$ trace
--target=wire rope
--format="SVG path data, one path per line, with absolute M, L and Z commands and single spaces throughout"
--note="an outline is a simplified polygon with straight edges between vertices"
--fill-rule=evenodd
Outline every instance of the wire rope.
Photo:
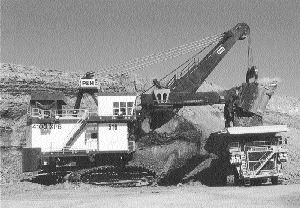
M 207 42 L 209 42 L 213 40 L 212 38 L 211 40 L 201 41 L 203 42 L 197 41 L 193 42 L 185 45 L 176 47 L 167 51 L 162 52 L 155 54 L 153 54 L 149 56 L 141 57 L 143 58 L 134 59 L 131 61 L 125 63 L 110 67 L 107 69 L 112 68 L 117 68 L 127 66 L 134 64 L 136 64 L 141 63 L 150 59 L 151 59 L 165 55 L 167 55 L 171 53 L 175 52 L 179 50 L 183 50 L 191 47 L 196 46 L 196 47 Z M 218 36 L 214 38 L 214 39 L 219 37 Z
M 159 80 L 159 82 L 160 82 L 172 74 L 178 70 L 183 66 L 188 63 L 197 56 L 201 53 L 207 48 L 213 44 L 212 42 L 211 44 L 207 46 L 200 51 L 194 55 L 189 59 L 185 62 L 173 70 L 169 73 Z M 156 85 L 154 85 L 154 84 L 148 88 L 147 89 L 142 91 L 143 92 L 138 95 L 139 96 L 143 94 L 149 90 Z
M 124 68 L 123 72 L 128 70 L 129 71 L 135 70 L 163 61 L 188 53 L 192 51 L 198 50 L 201 48 L 205 47 L 213 42 L 215 42 L 221 39 L 223 35 L 216 35 L 197 41 L 173 48 L 166 51 L 154 54 L 140 58 L 129 61 L 124 63 L 109 67 L 98 72 L 98 74 L 106 73 L 114 70 Z

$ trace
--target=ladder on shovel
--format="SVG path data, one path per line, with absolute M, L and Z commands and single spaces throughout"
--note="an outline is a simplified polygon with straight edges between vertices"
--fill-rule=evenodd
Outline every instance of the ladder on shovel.
M 69 133 L 68 136 L 67 142 L 63 150 L 70 150 L 70 149 L 75 142 L 76 142 L 78 137 L 86 125 L 87 124 L 87 120 L 88 116 L 87 117 L 88 112 L 86 111 L 82 117 L 77 121 L 75 125 Z

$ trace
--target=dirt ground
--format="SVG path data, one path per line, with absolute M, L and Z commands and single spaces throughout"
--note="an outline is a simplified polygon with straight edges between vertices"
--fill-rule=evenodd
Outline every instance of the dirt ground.
M 270 207 L 300 207 L 300 184 L 279 185 L 275 186 L 271 185 L 267 185 L 248 187 L 208 187 L 195 183 L 187 185 L 164 187 L 145 187 L 123 188 L 97 187 L 86 185 L 65 189 L 60 187 L 56 190 L 52 188 L 48 190 L 32 190 L 16 194 L 10 194 L 2 196 L 1 203 L 1 207 L 22 207 L 26 208 L 39 207 L 50 207 L 63 208 L 70 207 L 74 208 L 79 207 L 91 208 L 98 207 L 187 207 Z

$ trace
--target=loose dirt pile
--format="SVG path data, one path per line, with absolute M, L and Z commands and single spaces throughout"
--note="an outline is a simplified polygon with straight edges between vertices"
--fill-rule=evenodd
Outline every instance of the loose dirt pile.
M 284 165 L 284 179 L 289 183 L 299 183 L 300 181 L 300 165 L 299 160 L 300 162 L 300 156 L 299 152 L 300 148 L 300 129 L 293 128 L 289 128 L 289 132 L 283 134 L 286 139 L 287 137 L 288 143 L 285 147 L 288 151 L 289 158 L 288 162 Z
M 144 166 L 148 168 L 153 168 L 153 164 L 156 164 L 154 169 L 160 177 L 158 183 L 175 184 L 181 182 L 185 182 L 191 179 L 196 179 L 207 185 L 220 185 L 226 173 L 226 166 L 221 154 L 216 151 L 218 147 L 211 144 L 207 145 L 207 141 L 211 133 L 218 131 L 224 128 L 223 110 L 223 105 L 215 105 L 211 106 L 184 107 L 167 123 L 141 139 L 143 145 L 147 144 L 149 147 L 144 146 L 138 150 L 132 163 Z M 290 159 L 285 165 L 285 175 L 283 179 L 293 182 L 300 178 L 299 155 L 300 143 L 299 131 L 300 119 L 298 107 L 292 98 L 292 102 L 288 106 L 295 109 L 279 108 L 273 103 L 267 109 L 265 121 L 266 124 L 287 124 L 291 131 L 282 135 L 288 138 L 289 143 L 286 147 L 290 153 Z M 280 112 L 276 112 L 275 109 L 281 109 Z M 280 98 L 276 97 L 277 101 Z M 183 154 L 178 153 L 183 151 Z

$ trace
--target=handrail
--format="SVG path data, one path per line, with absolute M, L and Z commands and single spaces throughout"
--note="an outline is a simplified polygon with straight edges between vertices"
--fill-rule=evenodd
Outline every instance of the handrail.
M 255 176 L 261 169 L 268 161 L 274 154 L 274 152 L 265 152 L 261 157 L 257 163 L 253 166 L 253 171 L 255 171 Z
M 268 161 L 275 153 L 276 152 L 272 152 L 265 158 L 264 162 L 263 160 L 261 164 L 260 162 L 260 166 L 255 170 L 255 175 L 259 172 Z
M 266 154 L 269 152 L 265 152 L 260 158 L 257 163 L 253 166 L 253 170 L 255 170 L 257 165 L 259 166 L 264 160 L 265 162 L 265 160 L 268 156 L 270 154 Z
M 31 115 L 32 117 L 45 118 L 56 118 L 57 116 L 62 117 L 68 117 L 77 118 L 79 119 L 83 117 L 88 117 L 89 115 L 89 111 L 86 109 L 71 109 L 53 110 L 45 110 L 37 108 L 32 108 L 31 111 Z
M 60 110 L 55 110 L 55 115 L 63 117 L 82 117 L 86 116 L 86 113 L 87 115 L 89 111 L 86 109 L 64 109 Z
M 198 64 L 199 64 L 199 58 L 196 58 L 189 60 L 179 68 L 183 68 L 181 70 L 177 70 L 175 73 L 174 71 L 175 77 L 173 76 L 169 81 L 167 84 L 167 86 L 171 86 L 175 81 L 177 79 L 179 79 L 186 75 L 190 70 L 193 67 Z
M 100 114 L 96 111 L 90 111 L 86 109 L 72 109 L 52 110 L 44 110 L 37 108 L 32 108 L 31 111 L 31 115 L 32 117 L 41 118 L 53 118 L 72 119 L 87 119 L 93 116 L 100 117 L 98 118 L 112 117 L 112 119 L 116 119 L 121 117 L 126 119 L 131 118 L 136 118 L 136 113 L 133 109 L 133 111 L 131 115 L 114 115 L 113 113 L 109 114 L 104 114 L 98 115 Z
M 187 74 L 192 67 L 199 63 L 198 61 L 196 62 L 194 58 L 193 60 L 189 61 L 187 65 L 181 70 L 179 78 L 183 77 L 183 75 L 184 77 L 186 73 Z

